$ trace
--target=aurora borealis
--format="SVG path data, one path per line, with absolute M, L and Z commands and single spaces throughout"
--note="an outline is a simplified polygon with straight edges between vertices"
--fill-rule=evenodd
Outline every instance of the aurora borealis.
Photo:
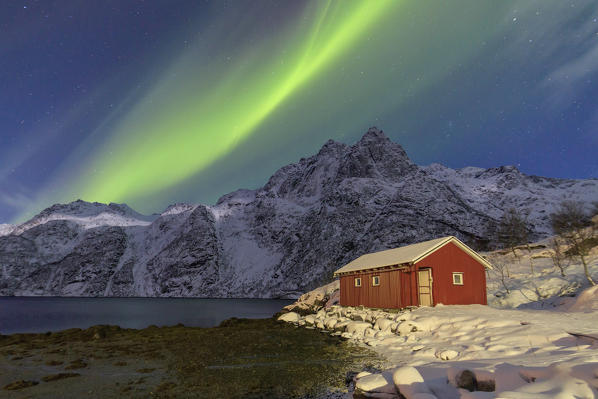
M 211 203 L 229 191 L 260 186 L 277 168 L 314 153 L 329 138 L 350 143 L 358 139 L 369 126 L 380 126 L 393 140 L 402 144 L 416 164 L 439 162 L 451 167 L 515 164 L 525 173 L 556 177 L 583 178 L 598 177 L 598 95 L 598 4 L 591 1 L 478 1 L 426 2 L 411 0 L 272 2 L 169 2 L 157 1 L 108 1 L 93 5 L 82 2 L 15 2 L 1 5 L 0 25 L 5 33 L 0 41 L 3 94 L 0 101 L 0 223 L 20 221 L 55 202 L 67 202 L 80 198 L 88 201 L 125 202 L 143 213 L 159 212 L 169 204 L 180 201 Z

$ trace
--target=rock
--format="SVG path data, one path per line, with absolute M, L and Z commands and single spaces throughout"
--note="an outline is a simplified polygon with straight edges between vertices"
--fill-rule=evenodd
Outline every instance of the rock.
M 298 322 L 300 319 L 301 318 L 299 314 L 294 312 L 289 312 L 279 316 L 277 320 L 287 322 Z
M 496 388 L 496 384 L 494 380 L 478 380 L 477 383 L 477 391 L 490 392 L 494 392 Z
M 349 322 L 346 327 L 346 331 L 351 334 L 356 335 L 355 334 L 363 336 L 365 332 L 366 329 L 371 328 L 371 324 L 367 322 L 355 321 L 351 322 Z
M 335 323 L 334 329 L 337 331 L 345 331 L 346 327 L 350 322 L 351 321 L 341 321 L 336 324 Z
M 369 327 L 364 330 L 364 337 L 372 338 L 376 336 L 377 331 L 370 327 Z
M 412 324 L 411 322 L 407 321 L 403 322 L 402 322 L 397 326 L 396 331 L 398 334 L 402 336 L 411 334 L 413 332 L 417 331 L 417 327 Z
M 366 371 L 362 371 L 360 372 L 355 376 L 355 380 L 359 379 L 368 375 L 370 375 L 373 373 Z
M 397 393 L 390 373 L 383 373 L 381 374 L 371 374 L 365 375 L 359 378 L 356 377 L 356 383 L 355 388 L 365 393 L 370 394 L 379 393 L 396 395 Z
M 331 294 L 328 300 L 325 305 L 325 308 L 328 308 L 335 305 L 339 304 L 340 300 L 340 289 Z
M 355 321 L 366 321 L 366 319 L 367 315 L 364 313 L 356 313 L 352 314 L 352 319 Z
M 324 320 L 324 324 L 325 328 L 330 329 L 334 329 L 334 326 L 340 321 L 335 317 L 328 317 Z
M 397 390 L 397 391 L 407 399 L 412 399 L 417 397 L 415 395 L 419 394 L 421 399 L 423 394 L 432 396 L 425 397 L 431 399 L 436 399 L 436 398 L 429 389 L 422 376 L 414 367 L 408 366 L 398 368 L 393 374 L 392 379 Z
M 392 326 L 395 322 L 392 320 L 385 318 L 381 318 L 377 319 L 374 325 L 375 330 L 376 329 L 383 330 L 390 330 Z
M 455 379 L 456 385 L 457 387 L 465 389 L 471 392 L 477 390 L 477 383 L 475 374 L 469 370 L 463 370 L 462 372 L 458 373 Z
M 309 325 L 314 325 L 316 320 L 316 315 L 314 314 L 308 314 L 310 315 L 306 315 L 304 319 L 305 323 Z
M 451 360 L 459 356 L 459 352 L 452 350 L 448 349 L 450 350 L 445 350 L 437 351 L 435 354 L 436 357 L 442 360 Z

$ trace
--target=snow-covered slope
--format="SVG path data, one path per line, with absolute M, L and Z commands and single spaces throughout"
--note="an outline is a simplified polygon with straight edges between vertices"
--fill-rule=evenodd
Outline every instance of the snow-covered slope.
M 438 164 L 433 164 L 423 168 L 427 173 L 440 181 L 444 182 L 470 206 L 478 211 L 495 218 L 500 218 L 505 209 L 514 208 L 521 210 L 523 214 L 528 214 L 528 220 L 533 225 L 533 229 L 542 236 L 551 234 L 549 215 L 555 211 L 555 207 L 563 200 L 579 201 L 589 203 L 597 200 L 596 189 L 598 180 L 568 180 L 524 175 L 514 166 L 504 166 L 487 169 L 468 167 L 456 170 L 448 168 Z
M 12 228 L 11 234 L 20 234 L 27 230 L 46 223 L 57 220 L 73 222 L 85 229 L 93 228 L 103 226 L 148 226 L 157 217 L 143 215 L 138 213 L 125 204 L 121 204 L 111 203 L 107 205 L 95 202 L 91 203 L 80 200 L 67 204 L 56 204 L 51 207 L 46 209 L 27 222 Z
M 338 306 L 339 280 L 306 293 L 295 303 L 286 307 L 281 319 L 304 327 L 322 329 L 370 347 L 386 358 L 388 370 L 360 372 L 356 377 L 356 390 L 368 397 L 399 398 L 399 393 L 408 399 L 427 398 L 457 399 L 490 398 L 583 398 L 592 399 L 598 397 L 598 286 L 590 286 L 583 273 L 583 267 L 578 259 L 569 260 L 564 269 L 565 277 L 552 261 L 548 238 L 516 250 L 516 257 L 509 251 L 495 251 L 482 254 L 494 262 L 495 270 L 488 270 L 488 306 L 475 305 L 441 306 L 390 312 L 381 310 Z M 589 271 L 594 278 L 598 278 L 598 245 L 589 252 Z M 501 278 L 498 269 L 507 266 L 510 277 Z
M 454 171 L 440 166 L 420 167 L 411 162 L 400 145 L 392 142 L 379 130 L 372 128 L 353 146 L 329 140 L 317 154 L 279 169 L 263 187 L 255 190 L 239 190 L 223 196 L 214 206 L 175 204 L 156 217 L 141 216 L 124 205 L 77 202 L 65 205 L 55 205 L 0 238 L 0 295 L 73 295 L 263 297 L 293 297 L 329 281 L 334 270 L 362 254 L 446 235 L 454 235 L 472 245 L 486 240 L 486 225 L 501 214 L 500 207 L 533 207 L 535 195 L 543 209 L 550 209 L 564 198 L 578 199 L 598 198 L 598 182 L 535 178 L 509 168 L 478 170 L 469 177 L 467 170 Z M 535 237 L 545 236 L 549 225 L 540 210 L 530 216 Z M 480 193 L 481 187 L 494 187 L 491 194 Z

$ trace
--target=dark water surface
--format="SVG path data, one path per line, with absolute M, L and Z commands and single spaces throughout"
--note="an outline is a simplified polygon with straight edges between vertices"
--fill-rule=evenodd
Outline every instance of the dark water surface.
M 150 325 L 165 326 L 181 323 L 187 326 L 212 327 L 231 317 L 244 318 L 268 318 L 293 301 L 273 299 L 207 299 L 185 298 L 69 298 L 47 297 L 0 297 L 0 334 L 57 331 L 69 328 L 85 328 L 99 324 L 117 325 L 126 328 L 144 328 Z

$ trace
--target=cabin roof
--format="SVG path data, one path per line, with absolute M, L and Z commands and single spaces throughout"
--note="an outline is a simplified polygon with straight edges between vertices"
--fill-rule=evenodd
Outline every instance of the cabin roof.
M 413 264 L 424 258 L 450 242 L 452 242 L 470 255 L 487 268 L 492 269 L 492 265 L 485 259 L 452 235 L 431 240 L 382 251 L 362 255 L 339 269 L 333 274 L 336 276 L 342 274 L 373 269 L 387 266 L 398 265 Z

